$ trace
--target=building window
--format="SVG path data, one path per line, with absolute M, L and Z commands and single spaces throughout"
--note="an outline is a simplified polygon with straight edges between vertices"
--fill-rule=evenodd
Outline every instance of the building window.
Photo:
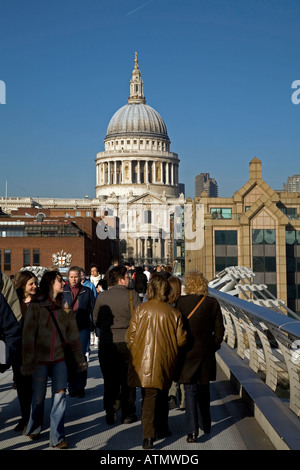
M 10 271 L 11 269 L 11 250 L 9 249 L 5 249 L 4 252 L 4 271 Z
M 300 231 L 294 230 L 286 230 L 286 258 L 287 280 L 287 306 L 292 310 L 300 314 Z
M 215 244 L 218 245 L 237 245 L 237 231 L 235 230 L 216 230 L 215 233 Z
M 216 256 L 215 259 L 215 267 L 216 273 L 223 271 L 226 267 L 235 266 L 239 265 L 238 264 L 238 258 L 236 257 L 226 257 L 228 256 L 220 257 Z
M 253 271 L 255 275 L 256 282 L 259 284 L 266 284 L 269 291 L 273 293 L 277 291 L 276 282 L 277 282 L 276 265 L 276 233 L 275 229 L 252 229 L 252 261 Z
M 144 213 L 144 223 L 151 223 L 151 212 L 150 210 L 146 210 Z
M 86 211 L 86 217 L 90 217 L 91 215 L 91 211 Z
M 215 230 L 215 272 L 217 273 L 223 271 L 227 267 L 234 266 L 238 266 L 238 258 L 237 235 L 237 230 Z
M 276 257 L 260 256 L 262 257 L 254 256 L 253 257 L 253 271 L 256 272 L 276 272 Z
M 23 267 L 28 266 L 30 266 L 30 249 L 24 249 L 23 252 Z
M 215 219 L 231 219 L 232 217 L 232 209 L 230 208 L 210 208 L 210 213 L 212 214 L 212 218 Z
M 253 229 L 252 232 L 252 241 L 253 245 L 260 244 L 269 244 L 275 245 L 276 241 L 276 233 L 274 229 Z
M 40 250 L 38 249 L 33 249 L 33 266 L 39 266 L 40 264 Z
M 81 215 L 81 211 L 75 211 L 75 217 L 80 217 Z

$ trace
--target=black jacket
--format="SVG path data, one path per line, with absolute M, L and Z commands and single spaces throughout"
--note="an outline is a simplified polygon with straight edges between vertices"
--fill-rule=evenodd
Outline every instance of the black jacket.
M 21 346 L 21 329 L 20 325 L 2 293 L 0 293 L 0 338 L 4 341 L 6 349 L 6 367 L 2 365 L 1 369 L 3 369 L 2 372 L 7 368 L 9 368 L 17 354 L 20 350 Z
M 79 330 L 86 329 L 90 329 L 92 325 L 92 316 L 95 302 L 95 298 L 93 293 L 91 289 L 85 286 L 81 286 L 80 291 L 78 297 L 78 308 L 76 311 L 73 309 L 75 313 L 77 324 Z M 65 285 L 64 289 L 63 306 L 66 301 L 70 307 L 73 300 L 72 292 L 69 285 Z
M 210 381 L 216 379 L 216 366 L 215 351 L 219 349 L 224 335 L 224 327 L 222 313 L 218 301 L 212 297 L 207 296 L 191 317 L 188 320 L 187 317 L 200 300 L 202 296 L 192 295 L 181 296 L 176 303 L 176 308 L 182 313 L 185 320 L 185 327 L 188 333 L 188 343 L 185 349 L 184 356 L 181 360 L 181 366 L 179 382 L 184 383 L 191 383 L 206 384 Z

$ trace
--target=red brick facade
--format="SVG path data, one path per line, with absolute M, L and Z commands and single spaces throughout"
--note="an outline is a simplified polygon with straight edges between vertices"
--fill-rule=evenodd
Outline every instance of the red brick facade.
M 82 267 L 89 274 L 91 264 L 98 264 L 101 273 L 105 273 L 110 264 L 111 259 L 115 256 L 114 241 L 107 239 L 101 240 L 97 237 L 96 230 L 99 219 L 92 217 L 72 217 L 65 220 L 65 214 L 61 214 L 56 210 L 42 211 L 47 217 L 38 222 L 35 218 L 24 217 L 24 210 L 20 210 L 12 217 L 0 217 L 0 270 L 9 275 L 14 275 L 25 265 L 36 265 L 48 268 L 53 266 L 52 255 L 62 251 L 72 255 L 71 264 Z M 32 211 L 26 210 L 30 215 Z

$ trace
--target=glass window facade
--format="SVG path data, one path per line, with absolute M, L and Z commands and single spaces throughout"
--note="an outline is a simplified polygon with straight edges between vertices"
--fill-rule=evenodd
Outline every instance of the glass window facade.
M 215 230 L 215 273 L 219 272 L 230 266 L 238 266 L 238 258 L 237 235 L 237 230 Z
M 300 314 L 300 231 L 292 230 L 286 230 L 286 257 L 287 279 L 287 306 L 292 310 Z
M 255 280 L 257 283 L 266 284 L 269 291 L 275 296 L 277 292 L 276 277 L 276 231 L 273 229 L 252 229 L 252 252 L 253 256 L 252 260 L 253 266 L 253 271 L 255 275 Z
M 210 208 L 210 212 L 213 218 L 216 219 L 231 219 L 232 217 L 232 209 L 230 208 Z

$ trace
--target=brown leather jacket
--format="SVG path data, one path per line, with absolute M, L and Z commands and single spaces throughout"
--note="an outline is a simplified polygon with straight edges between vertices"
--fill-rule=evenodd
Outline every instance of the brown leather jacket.
M 183 320 L 180 312 L 170 305 L 166 303 L 154 299 L 147 302 L 143 303 L 135 310 L 131 319 L 128 331 L 128 344 L 131 354 L 131 358 L 128 375 L 128 384 L 133 387 L 166 389 L 170 387 L 173 378 L 177 363 L 178 353 L 178 348 L 184 345 L 186 341 L 186 332 L 183 328 Z

